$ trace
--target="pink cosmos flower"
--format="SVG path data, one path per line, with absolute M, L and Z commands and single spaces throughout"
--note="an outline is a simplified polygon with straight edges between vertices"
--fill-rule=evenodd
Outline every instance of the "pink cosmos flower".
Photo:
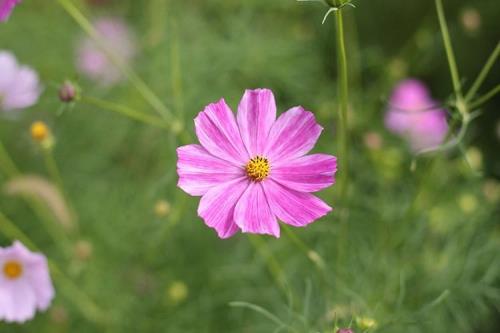
M 406 138 L 408 140 L 413 151 L 417 152 L 422 150 L 436 147 L 444 142 L 448 130 L 448 126 L 446 118 L 446 111 L 438 106 L 437 102 L 433 100 L 426 86 L 421 82 L 415 79 L 408 79 L 399 83 L 394 90 L 390 99 L 388 108 L 385 119 L 386 127 L 391 131 Z
M 17 241 L 10 247 L 0 249 L 0 319 L 9 322 L 17 322 L 21 323 L 31 319 L 34 317 L 36 310 L 45 311 L 50 305 L 54 296 L 54 290 L 50 276 L 46 257 L 41 254 L 30 252 L 24 245 Z
M 80 43 L 77 49 L 77 64 L 78 70 L 92 80 L 96 81 L 105 86 L 110 86 L 122 80 L 123 77 L 121 73 L 112 62 L 107 54 L 90 38 L 84 38 Z M 94 23 L 94 27 L 105 42 L 108 49 L 118 61 L 127 64 L 132 60 L 136 53 L 136 46 L 134 37 L 127 25 L 122 19 L 113 17 L 98 18 Z
M 21 0 L 0 0 L 0 22 L 3 22 L 7 20 L 11 14 L 15 6 L 21 2 Z
M 0 111 L 10 111 L 30 107 L 36 103 L 41 93 L 41 88 L 37 73 L 32 69 L 26 66 L 19 65 L 14 55 L 9 52 L 0 50 Z
M 195 144 L 183 146 L 177 149 L 178 157 L 177 169 L 179 177 L 178 186 L 190 195 L 202 196 L 198 209 L 198 214 L 210 228 L 214 228 L 220 238 L 229 238 L 239 230 L 246 233 L 269 234 L 279 238 L 280 234 L 278 219 L 291 226 L 302 227 L 327 214 L 332 208 L 311 193 L 328 187 L 334 183 L 337 164 L 334 156 L 323 154 L 305 155 L 312 149 L 320 135 L 322 128 L 316 121 L 314 115 L 300 106 L 290 109 L 276 119 L 276 106 L 273 94 L 269 89 L 246 90 L 239 106 L 236 118 L 224 99 L 209 105 L 195 118 L 195 130 L 201 145 Z

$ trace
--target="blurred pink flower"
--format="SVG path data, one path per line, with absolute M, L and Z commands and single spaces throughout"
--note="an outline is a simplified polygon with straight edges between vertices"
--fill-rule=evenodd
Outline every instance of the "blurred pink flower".
M 216 230 L 220 238 L 229 238 L 239 230 L 246 233 L 269 234 L 279 238 L 280 234 L 278 219 L 291 226 L 302 227 L 327 214 L 332 208 L 311 193 L 328 187 L 334 183 L 337 165 L 335 156 L 323 154 L 306 155 L 314 146 L 322 130 L 312 113 L 299 106 L 289 110 L 276 119 L 276 105 L 272 91 L 266 89 L 246 90 L 239 106 L 236 118 L 224 99 L 209 105 L 195 118 L 196 133 L 201 145 L 193 144 L 177 148 L 178 158 L 177 169 L 179 177 L 178 186 L 190 195 L 202 196 L 198 209 L 198 214 L 208 226 Z
M 3 22 L 7 20 L 11 14 L 15 6 L 21 2 L 21 0 L 0 0 L 0 22 Z
M 5 248 L 0 248 L 0 319 L 9 322 L 17 322 L 21 323 L 31 319 L 34 317 L 36 310 L 44 311 L 50 306 L 55 293 L 50 276 L 46 257 L 42 254 L 30 252 L 24 245 L 16 240 L 12 246 Z
M 122 74 L 112 62 L 104 51 L 100 48 L 96 42 L 89 38 L 84 38 L 80 43 L 77 50 L 77 64 L 78 70 L 92 80 L 96 81 L 105 86 L 110 86 L 122 80 L 123 78 Z M 97 19 L 93 25 L 105 43 L 108 51 L 111 52 L 116 59 L 124 64 L 128 64 L 132 60 L 136 53 L 136 48 L 135 39 L 125 22 L 121 18 L 108 17 Z
M 413 151 L 417 152 L 422 150 L 436 147 L 443 143 L 448 131 L 448 126 L 446 118 L 446 111 L 438 106 L 437 102 L 433 100 L 426 86 L 420 81 L 413 79 L 408 79 L 399 83 L 394 90 L 390 99 L 387 112 L 385 118 L 386 127 L 391 131 L 406 138 L 408 140 Z
M 41 88 L 39 81 L 38 74 L 32 69 L 26 66 L 19 65 L 14 55 L 9 52 L 0 50 L 0 111 L 10 111 L 30 107 L 36 103 L 41 93 Z

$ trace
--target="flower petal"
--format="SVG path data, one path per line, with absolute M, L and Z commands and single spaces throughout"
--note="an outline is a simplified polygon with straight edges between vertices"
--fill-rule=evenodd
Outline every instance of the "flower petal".
M 196 134 L 202 146 L 211 154 L 239 166 L 245 164 L 249 158 L 248 154 L 245 149 L 233 114 L 231 110 L 222 98 L 219 102 L 208 105 L 195 119 Z
M 270 132 L 264 155 L 273 161 L 277 161 L 296 158 L 304 155 L 312 149 L 322 131 L 322 127 L 317 123 L 313 114 L 299 106 L 291 109 L 281 115 L 274 124 Z
M 178 157 L 177 170 L 179 177 L 178 186 L 190 195 L 197 196 L 204 195 L 210 189 L 218 185 L 240 177 L 244 176 L 244 170 L 226 161 L 220 159 L 212 155 L 204 148 L 200 145 L 193 144 L 180 147 L 177 150 Z
M 282 221 L 287 224 L 298 227 L 306 226 L 315 220 L 327 214 L 332 209 L 320 199 L 309 193 L 295 191 L 284 186 L 270 179 L 264 183 L 264 188 L 267 199 L 272 212 Z
M 280 234 L 280 229 L 276 218 L 271 211 L 263 189 L 262 183 L 252 181 L 237 203 L 234 213 L 234 219 L 236 223 L 244 233 L 269 234 L 279 238 Z
M 13 322 L 22 323 L 33 318 L 36 310 L 36 303 L 35 294 L 31 286 L 27 280 L 23 278 L 21 278 L 15 281 L 8 281 L 7 283 L 3 283 L 0 287 L 0 296 L 2 300 L 0 303 L 0 319 L 4 320 L 7 322 Z
M 248 186 L 248 180 L 245 178 L 240 178 L 235 180 L 222 184 L 211 189 L 201 198 L 198 210 L 198 214 L 204 221 L 206 225 L 216 230 L 219 237 L 222 238 L 228 238 L 235 234 L 238 230 L 238 227 L 234 221 L 233 215 L 237 201 L 238 201 L 245 190 Z
M 246 90 L 238 108 L 237 120 L 243 142 L 251 157 L 262 155 L 266 144 L 269 132 L 276 119 L 276 105 L 274 96 L 271 90 L 267 89 L 258 89 L 254 90 Z
M 271 178 L 291 189 L 302 192 L 315 192 L 328 187 L 335 182 L 334 176 L 337 169 L 336 157 L 324 154 L 313 154 L 304 156 L 293 160 L 289 160 L 285 163 L 281 163 L 273 166 Z

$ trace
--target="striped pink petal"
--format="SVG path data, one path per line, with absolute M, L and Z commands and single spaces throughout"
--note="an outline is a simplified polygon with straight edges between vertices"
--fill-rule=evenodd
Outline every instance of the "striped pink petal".
M 315 144 L 321 133 L 322 127 L 317 123 L 313 114 L 299 106 L 291 109 L 281 115 L 273 125 L 270 132 L 268 142 L 264 155 L 271 159 L 271 161 L 275 162 L 292 159 L 303 156 L 311 150 Z
M 197 196 L 203 195 L 211 188 L 218 185 L 244 176 L 244 170 L 226 161 L 209 154 L 207 150 L 199 145 L 193 144 L 180 147 L 177 150 L 178 157 L 177 170 L 179 177 L 178 186 L 190 195 Z
M 313 154 L 304 156 L 293 160 L 289 160 L 281 164 L 273 165 L 271 178 L 280 183 L 288 187 L 297 191 L 308 192 L 315 192 L 331 186 L 335 181 L 334 176 L 337 169 L 337 162 L 334 156 L 323 154 Z
M 277 219 L 271 211 L 264 192 L 262 183 L 251 182 L 245 192 L 241 197 L 236 206 L 234 214 L 234 219 L 236 223 L 244 233 L 267 234 L 272 235 L 278 238 L 280 235 L 279 225 Z
M 195 119 L 195 127 L 197 136 L 202 146 L 211 154 L 239 166 L 244 165 L 248 160 L 249 156 L 244 146 L 233 114 L 231 110 L 222 98 L 219 102 L 208 105 Z
M 270 179 L 264 183 L 264 189 L 271 211 L 282 221 L 287 224 L 298 227 L 302 227 L 307 225 L 331 211 L 331 207 L 330 207 L 320 199 L 310 193 L 300 192 L 290 189 Z
M 201 198 L 198 210 L 198 214 L 204 221 L 206 225 L 216 230 L 217 233 L 220 238 L 228 238 L 235 234 L 238 230 L 238 227 L 235 222 L 233 217 L 236 204 L 248 186 L 249 182 L 246 178 L 240 178 L 235 180 L 215 186 L 211 189 Z
M 243 142 L 251 157 L 262 154 L 266 145 L 269 132 L 276 119 L 276 105 L 273 93 L 268 89 L 257 89 L 255 90 L 246 90 L 238 108 L 237 120 Z

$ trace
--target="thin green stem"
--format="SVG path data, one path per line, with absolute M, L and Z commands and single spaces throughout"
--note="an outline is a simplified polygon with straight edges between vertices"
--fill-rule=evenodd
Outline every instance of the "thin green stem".
M 42 151 L 44 156 L 44 160 L 47 171 L 49 174 L 52 180 L 57 186 L 62 195 L 63 193 L 64 195 L 63 187 L 63 183 L 61 175 L 53 154 L 53 149 L 51 148 L 43 148 L 42 146 Z
M 463 98 L 460 79 L 453 50 L 449 33 L 442 3 L 442 0 L 435 0 L 436 7 L 441 31 L 446 53 L 447 57 L 453 85 L 454 91 L 458 99 L 462 99 Z
M 343 201 L 347 191 L 348 179 L 348 127 L 347 118 L 349 98 L 348 91 L 348 73 L 346 49 L 345 43 L 343 17 L 342 10 L 338 10 L 335 12 L 336 22 L 336 32 L 337 54 L 339 77 L 338 91 L 339 101 L 338 115 L 339 123 L 338 137 L 339 147 L 339 184 L 340 197 Z
M 157 127 L 170 130 L 171 126 L 166 123 L 163 119 L 143 113 L 125 106 L 115 103 L 87 96 L 83 96 L 79 101 L 85 104 L 98 107 L 102 109 L 117 113 L 124 116 L 143 123 Z
M 499 84 L 496 86 L 488 92 L 486 93 L 482 96 L 478 98 L 471 103 L 470 102 L 470 107 L 471 109 L 475 109 L 481 106 L 492 98 L 497 94 L 500 93 L 500 84 Z
M 68 299 L 72 301 L 87 319 L 97 323 L 103 323 L 106 319 L 102 314 L 102 312 L 88 296 L 81 291 L 81 288 L 78 287 L 68 278 L 65 275 L 54 262 L 49 260 L 49 265 L 53 278 L 64 291 Z M 38 251 L 38 248 L 31 239 L 0 211 L 0 231 L 5 236 L 11 240 L 18 240 L 32 250 Z
M 474 97 L 478 91 L 487 76 L 500 55 L 500 42 L 499 42 L 483 67 L 481 71 L 476 79 L 467 93 L 465 97 L 465 102 L 470 102 Z
M 28 195 L 23 196 L 23 198 L 35 214 L 44 225 L 47 231 L 59 248 L 61 253 L 67 257 L 70 253 L 70 249 L 69 240 L 47 211 L 37 199 Z M 4 173 L 9 179 L 13 179 L 20 174 L 16 166 L 1 142 L 0 140 L 0 161 L 4 161 L 7 163 L 0 163 L 0 171 Z
M 18 240 L 27 246 L 32 249 L 36 249 L 36 248 L 33 242 L 9 219 L 0 211 L 0 232 L 4 234 L 8 239 L 13 240 Z
M 288 293 L 287 284 L 284 272 L 279 262 L 275 257 L 267 245 L 259 236 L 255 236 L 249 235 L 250 242 L 257 252 L 264 260 L 268 268 L 269 272 L 274 280 L 278 288 L 282 290 L 286 296 Z
M 175 117 L 162 101 L 136 73 L 107 47 L 106 43 L 90 22 L 74 4 L 71 0 L 58 0 L 58 2 L 63 8 L 80 26 L 98 45 L 106 54 L 110 60 L 123 74 L 133 85 L 136 89 L 158 114 L 167 121 L 174 121 Z
M 1 140 L 0 141 L 0 168 L 2 168 L 5 174 L 9 177 L 13 177 L 19 174 L 19 171 L 10 157 L 8 153 Z

